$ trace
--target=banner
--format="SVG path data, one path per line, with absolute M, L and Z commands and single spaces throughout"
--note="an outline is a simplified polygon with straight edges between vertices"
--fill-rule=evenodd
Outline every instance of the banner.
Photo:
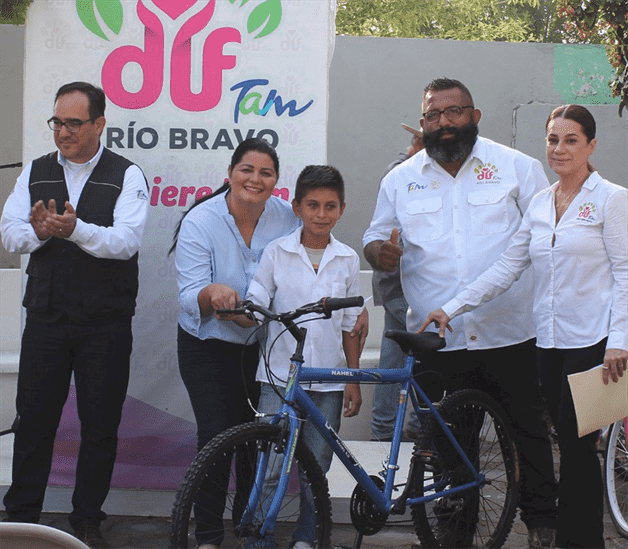
M 281 161 L 280 179 L 274 194 L 291 201 L 296 177 L 305 165 L 325 163 L 329 68 L 335 37 L 335 0 L 37 0 L 29 9 L 26 27 L 24 101 L 24 158 L 26 162 L 55 149 L 53 136 L 45 121 L 52 116 L 54 92 L 63 84 L 81 79 L 103 87 L 107 97 L 106 126 L 102 139 L 105 146 L 137 163 L 144 171 L 149 184 L 150 211 L 140 255 L 140 289 L 134 331 L 131 379 L 120 432 L 120 443 L 112 487 L 175 489 L 195 452 L 195 426 L 187 394 L 179 376 L 176 352 L 176 328 L 179 311 L 173 256 L 168 255 L 175 227 L 190 204 L 222 185 L 234 148 L 247 137 L 263 137 L 276 147 Z M 57 437 L 51 484 L 73 485 L 79 436 L 74 393 L 70 393 Z

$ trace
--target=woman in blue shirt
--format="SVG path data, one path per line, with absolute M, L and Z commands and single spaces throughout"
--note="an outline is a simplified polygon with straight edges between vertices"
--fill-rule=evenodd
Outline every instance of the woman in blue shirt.
M 181 310 L 178 331 L 178 355 L 180 372 L 189 395 L 196 421 L 199 450 L 218 434 L 234 425 L 253 420 L 254 414 L 248 400 L 256 407 L 260 388 L 255 381 L 259 348 L 253 328 L 242 328 L 231 322 L 220 321 L 214 313 L 219 308 L 233 308 L 245 295 L 265 246 L 271 241 L 294 231 L 300 225 L 289 203 L 271 195 L 279 175 L 279 161 L 274 148 L 263 139 L 250 139 L 241 143 L 234 152 L 228 170 L 229 182 L 214 194 L 195 203 L 182 219 L 174 247 Z M 211 517 L 221 517 L 223 512 L 195 507 L 198 547 L 209 549 L 220 546 L 223 536 L 222 521 Z

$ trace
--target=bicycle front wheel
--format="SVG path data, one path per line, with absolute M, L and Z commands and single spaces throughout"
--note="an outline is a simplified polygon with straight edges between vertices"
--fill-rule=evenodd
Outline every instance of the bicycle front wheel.
M 626 439 L 626 420 L 620 420 L 611 427 L 604 460 L 605 495 L 610 516 L 619 533 L 624 537 L 628 539 L 628 453 Z
M 331 507 L 326 478 L 312 454 L 301 440 L 297 445 L 292 468 L 298 465 L 300 481 L 292 479 L 278 513 L 274 530 L 262 536 L 260 532 L 276 489 L 276 481 L 270 480 L 274 476 L 261 470 L 255 478 L 257 464 L 262 460 L 267 462 L 266 472 L 283 461 L 286 449 L 281 442 L 282 430 L 279 426 L 259 423 L 251 423 L 233 427 L 210 441 L 198 454 L 188 469 L 176 496 L 171 518 L 170 547 L 185 548 L 210 543 L 225 548 L 287 548 L 291 546 L 293 534 L 303 501 L 313 502 L 314 511 L 313 524 L 299 525 L 315 535 L 314 545 L 318 548 L 330 547 Z M 259 494 L 255 509 L 248 509 L 250 494 L 254 491 Z
M 412 514 L 417 535 L 423 547 L 476 547 L 497 548 L 503 545 L 512 527 L 516 513 L 519 487 L 519 474 L 518 457 L 512 428 L 503 409 L 493 398 L 478 390 L 461 390 L 448 395 L 437 407 L 442 417 L 478 473 L 486 479 L 480 486 L 462 491 L 452 495 L 438 497 L 438 492 L 473 482 L 473 476 L 445 435 L 443 430 L 434 417 L 430 416 L 423 424 L 415 448 L 412 488 L 412 497 L 435 495 L 435 499 L 429 503 L 412 506 Z

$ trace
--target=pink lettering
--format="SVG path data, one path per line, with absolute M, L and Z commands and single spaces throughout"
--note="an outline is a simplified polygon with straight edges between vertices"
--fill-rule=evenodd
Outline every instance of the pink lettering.
M 159 185 L 162 181 L 161 177 L 156 176 L 154 179 L 155 186 L 152 189 L 150 202 L 151 206 L 157 206 L 158 204 L 159 193 L 160 189 L 157 185 Z
M 202 198 L 211 194 L 212 193 L 212 189 L 210 187 L 204 186 L 198 189 L 195 196 L 196 200 L 198 200 Z
M 168 207 L 176 205 L 176 197 L 178 193 L 179 189 L 175 186 L 168 186 L 163 189 L 161 197 L 161 201 L 163 205 Z
M 157 16 L 148 10 L 141 0 L 137 2 L 137 12 L 140 19 L 145 26 L 144 45 L 144 51 L 138 47 L 129 45 L 118 48 L 111 53 L 104 62 L 102 70 L 102 84 L 107 97 L 115 104 L 126 109 L 138 109 L 146 107 L 154 103 L 160 95 L 163 85 L 164 61 L 164 34 L 163 27 Z M 122 83 L 122 72 L 125 66 L 133 61 L 142 67 L 143 83 L 141 89 L 137 92 L 128 92 Z
M 179 200 L 179 206 L 186 206 L 187 204 L 187 199 L 188 195 L 193 194 L 195 193 L 196 189 L 195 187 L 190 187 L 182 186 L 180 191 Z
M 286 201 L 290 200 L 289 199 L 289 189 L 285 188 L 280 188 L 282 189 L 275 188 L 272 193 L 273 195 L 281 198 Z
M 173 20 L 177 19 L 180 15 L 196 3 L 196 0 L 153 0 L 153 3 Z
M 198 94 L 191 91 L 191 38 L 205 27 L 213 16 L 215 5 L 215 0 L 210 0 L 206 7 L 187 21 L 181 28 L 174 39 L 171 60 L 171 97 L 174 104 L 181 109 L 194 112 L 210 110 L 216 106 L 220 101 L 222 93 L 222 71 L 234 68 L 236 63 L 236 56 L 223 54 L 223 47 L 227 42 L 241 43 L 241 36 L 238 30 L 230 27 L 221 28 L 214 31 L 207 37 L 203 49 L 202 72 L 202 88 Z

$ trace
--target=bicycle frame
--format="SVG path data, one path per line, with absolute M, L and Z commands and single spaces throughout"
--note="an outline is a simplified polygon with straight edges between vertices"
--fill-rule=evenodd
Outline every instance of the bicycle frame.
M 406 356 L 404 367 L 397 369 L 346 369 L 303 368 L 302 347 L 304 342 L 299 342 L 295 354 L 292 358 L 286 389 L 285 401 L 277 413 L 270 419 L 270 424 L 277 424 L 285 420 L 288 433 L 285 456 L 277 488 L 261 531 L 262 535 L 274 529 L 276 516 L 287 489 L 292 460 L 296 447 L 301 421 L 295 409 L 295 405 L 304 412 L 304 418 L 311 422 L 355 480 L 367 493 L 379 510 L 387 514 L 403 514 L 407 505 L 422 504 L 447 495 L 451 495 L 484 484 L 485 476 L 479 474 L 454 437 L 444 420 L 413 377 L 414 355 Z M 372 480 L 312 401 L 300 384 L 308 382 L 320 383 L 341 381 L 356 383 L 402 383 L 383 492 Z M 399 498 L 391 499 L 398 462 L 402 431 L 409 393 L 417 414 L 431 414 L 436 418 L 447 438 L 474 477 L 473 482 L 443 490 L 447 481 L 434 482 L 424 488 L 441 491 L 423 497 L 407 498 L 407 488 Z M 262 484 L 266 463 L 265 459 L 257 465 L 255 488 L 252 492 L 242 522 L 246 523 L 248 516 L 256 508 L 260 493 L 257 487 Z M 424 407 L 419 407 L 419 398 Z M 410 468 L 409 478 L 413 472 Z

